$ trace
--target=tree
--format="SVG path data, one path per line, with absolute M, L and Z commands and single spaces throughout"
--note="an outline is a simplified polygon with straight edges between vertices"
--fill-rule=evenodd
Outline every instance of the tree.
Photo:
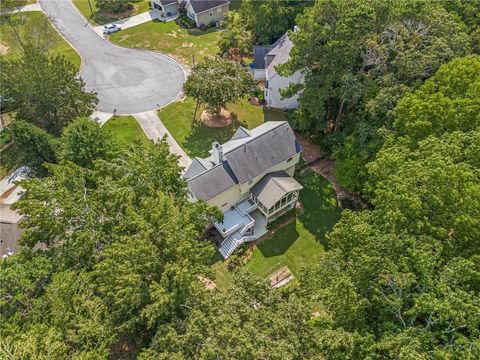
M 40 242 L 46 245 L 46 249 L 38 252 L 29 251 L 34 258 L 51 263 L 52 267 L 47 276 L 38 270 L 38 276 L 28 274 L 35 282 L 21 280 L 19 273 L 16 279 L 20 284 L 11 307 L 2 314 L 1 332 L 8 335 L 9 347 L 41 359 L 47 350 L 37 353 L 38 349 L 51 349 L 51 356 L 62 358 L 69 356 L 103 358 L 115 348 L 124 349 L 142 348 L 151 342 L 153 334 L 170 322 L 183 320 L 188 309 L 184 307 L 190 300 L 198 286 L 197 274 L 208 272 L 213 250 L 212 243 L 198 240 L 212 219 L 219 217 L 219 211 L 202 202 L 193 203 L 188 200 L 185 182 L 182 178 L 177 156 L 170 154 L 167 142 L 163 140 L 154 145 L 127 149 L 112 158 L 94 160 L 91 167 L 83 167 L 71 162 L 46 165 L 50 175 L 44 178 L 26 180 L 22 185 L 26 190 L 25 196 L 14 207 L 25 216 L 21 224 L 25 230 L 20 241 L 26 251 Z M 13 262 L 1 263 L 0 278 L 14 278 L 19 270 Z M 82 120 L 66 130 L 69 134 L 86 121 Z M 30 303 L 23 302 L 24 297 L 31 298 Z M 19 312 L 24 321 L 18 322 Z
M 309 133 L 321 134 L 324 145 L 335 150 L 340 162 L 357 156 L 356 149 L 362 149 L 363 155 L 357 159 L 356 168 L 360 170 L 371 160 L 383 141 L 382 137 L 377 135 L 377 130 L 383 127 L 390 131 L 393 123 L 393 110 L 398 102 L 407 91 L 416 89 L 443 64 L 456 57 L 467 55 L 471 52 L 470 39 L 465 26 L 458 18 L 445 10 L 440 3 L 431 1 L 417 1 L 413 2 L 395 1 L 388 4 L 382 1 L 334 1 L 317 1 L 314 6 L 305 9 L 304 14 L 298 17 L 299 31 L 290 35 L 294 45 L 290 54 L 292 59 L 278 69 L 285 76 L 302 70 L 305 75 L 304 87 L 291 89 L 300 93 L 299 108 L 295 111 L 293 124 L 299 129 Z M 362 189 L 364 177 L 355 183 L 349 177 L 346 182 L 352 190 Z M 365 138 L 379 144 L 371 151 L 371 145 L 362 142 Z M 364 137 L 361 128 L 371 128 L 370 136 Z M 338 164 L 342 168 L 348 168 L 345 164 Z M 344 180 L 340 175 L 339 181 L 343 184 Z
M 183 90 L 186 95 L 192 97 L 197 100 L 197 104 L 206 105 L 207 111 L 218 115 L 222 107 L 225 107 L 227 103 L 235 102 L 246 96 L 253 85 L 253 77 L 243 68 L 234 62 L 210 57 L 205 59 L 204 61 L 194 66 L 190 75 L 184 85 Z
M 47 132 L 32 124 L 21 120 L 15 120 L 11 125 L 11 129 L 13 133 L 15 145 L 19 149 L 18 158 L 20 164 L 30 166 L 38 175 L 45 175 L 48 171 L 44 166 L 45 163 L 56 163 L 58 158 L 58 154 L 60 146 L 60 142 Z
M 222 36 L 218 44 L 221 54 L 230 52 L 234 50 L 238 51 L 242 55 L 246 55 L 251 53 L 253 44 L 253 36 L 250 31 L 246 30 L 244 20 L 239 12 L 231 11 L 226 14 L 224 22 L 225 28 L 222 33 Z
M 62 146 L 61 157 L 63 161 L 71 161 L 78 165 L 91 168 L 94 160 L 101 159 L 108 160 L 114 157 L 118 147 L 110 133 L 105 129 L 100 127 L 99 123 L 88 118 L 80 118 L 75 120 L 65 128 L 61 138 Z
M 396 106 L 394 128 L 396 136 L 405 136 L 415 142 L 419 141 L 431 135 L 439 136 L 446 132 L 475 130 L 480 124 L 480 55 L 456 59 L 447 64 L 441 66 L 438 71 L 419 88 L 415 92 L 406 94 Z
M 89 116 L 93 111 L 98 101 L 95 93 L 85 92 L 83 80 L 76 75 L 76 70 L 73 65 L 60 56 L 49 56 L 38 52 L 31 48 L 27 48 L 22 58 L 18 60 L 2 61 L 0 72 L 0 79 L 2 83 L 1 96 L 11 100 L 18 119 L 30 122 L 38 126 L 54 136 L 59 136 L 66 125 L 76 118 Z

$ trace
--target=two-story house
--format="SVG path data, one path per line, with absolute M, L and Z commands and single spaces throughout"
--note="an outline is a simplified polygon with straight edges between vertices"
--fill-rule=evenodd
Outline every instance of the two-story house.
M 218 22 L 224 19 L 225 15 L 229 10 L 230 0 L 188 0 L 186 7 L 186 13 L 189 18 L 195 21 L 198 27 L 202 25 L 207 25 L 213 22 Z
M 210 157 L 204 158 L 195 158 L 184 174 L 192 200 L 204 200 L 209 204 L 220 208 L 224 216 L 223 221 L 212 224 L 222 237 L 219 251 L 225 259 L 242 243 L 256 240 L 267 232 L 266 224 L 294 207 L 298 199 L 299 192 L 302 187 L 293 177 L 302 149 L 287 121 L 270 121 L 250 130 L 240 127 L 229 141 L 223 144 L 213 143 Z
M 178 15 L 178 9 L 184 7 L 187 15 L 191 19 L 195 21 L 197 26 L 203 25 L 207 25 L 213 22 L 218 22 L 224 19 L 225 15 L 229 10 L 230 0 L 151 0 L 151 8 L 159 10 L 162 17 L 168 17 Z
M 265 81 L 264 97 L 268 107 L 280 109 L 289 109 L 298 107 L 298 94 L 288 98 L 283 98 L 281 94 L 281 90 L 287 88 L 290 84 L 303 82 L 303 76 L 300 71 L 295 72 L 293 75 L 286 77 L 279 74 L 276 68 L 278 65 L 286 63 L 290 58 L 290 52 L 293 47 L 293 44 L 287 33 L 280 37 L 273 45 L 256 45 L 253 50 L 254 54 L 254 61 L 252 71 L 255 80 L 261 81 Z M 294 31 L 299 31 L 296 27 Z

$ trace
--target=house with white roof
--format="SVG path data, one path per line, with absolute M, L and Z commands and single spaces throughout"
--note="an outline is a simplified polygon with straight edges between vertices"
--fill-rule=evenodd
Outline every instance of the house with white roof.
M 284 35 L 277 40 L 274 44 L 265 46 L 259 45 L 254 46 L 254 61 L 252 70 L 255 81 L 265 81 L 265 86 L 264 93 L 266 102 L 268 107 L 280 109 L 290 109 L 298 107 L 298 94 L 288 98 L 282 98 L 280 91 L 286 88 L 293 83 L 299 83 L 303 82 L 303 76 L 300 71 L 295 72 L 292 76 L 285 77 L 280 75 L 277 71 L 276 67 L 289 61 L 290 57 L 290 52 L 294 45 L 286 32 Z M 294 31 L 298 31 L 296 28 Z
M 224 216 L 223 221 L 212 223 L 222 239 L 219 250 L 225 259 L 241 244 L 258 239 L 267 232 L 266 224 L 274 220 L 295 206 L 302 186 L 293 177 L 302 149 L 287 121 L 270 121 L 250 130 L 240 127 L 229 141 L 223 144 L 214 141 L 210 155 L 206 158 L 195 158 L 184 174 L 192 200 L 203 200 L 209 204 L 220 208 Z

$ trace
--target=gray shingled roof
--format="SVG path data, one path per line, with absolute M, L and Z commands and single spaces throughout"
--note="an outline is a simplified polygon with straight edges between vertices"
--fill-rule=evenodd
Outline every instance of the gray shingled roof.
M 227 162 L 225 161 L 219 165 L 213 167 L 202 174 L 189 179 L 188 184 L 189 189 L 196 199 L 206 201 L 227 190 L 238 183 Z
M 274 45 L 255 45 L 253 50 L 254 56 L 254 69 L 265 69 L 265 56 L 269 51 L 273 49 Z
M 300 152 L 301 148 L 288 122 L 284 121 L 271 121 L 251 130 L 239 128 L 230 142 L 224 145 L 224 160 L 221 165 L 208 168 L 212 158 L 200 159 L 196 158 L 187 170 L 183 177 L 187 179 L 190 191 L 197 199 L 208 200 L 221 193 L 238 183 L 244 183 L 264 173 L 273 167 Z M 202 172 L 202 167 L 208 169 Z
M 159 0 L 160 3 L 165 6 L 166 5 L 168 5 L 172 3 L 175 3 L 179 0 Z
M 284 171 L 278 171 L 266 175 L 255 185 L 251 188 L 250 192 L 269 210 L 274 204 L 280 200 L 287 194 L 293 191 L 300 190 L 304 187 L 291 177 Z
M 281 122 L 281 124 L 260 136 L 250 139 L 247 138 L 245 143 L 225 154 L 225 157 L 235 175 L 240 183 L 244 183 L 263 173 L 272 167 L 284 161 L 298 153 L 301 149 L 290 126 L 287 122 Z
M 196 14 L 198 14 L 209 10 L 225 4 L 230 3 L 230 1 L 226 0 L 190 0 L 190 3 L 194 10 Z
M 288 33 L 286 33 L 281 37 L 273 44 L 273 48 L 266 54 L 266 64 L 265 64 L 268 69 L 270 76 L 274 73 L 277 73 L 274 66 L 285 63 L 290 59 L 290 52 L 293 47 L 293 44 L 288 35 Z

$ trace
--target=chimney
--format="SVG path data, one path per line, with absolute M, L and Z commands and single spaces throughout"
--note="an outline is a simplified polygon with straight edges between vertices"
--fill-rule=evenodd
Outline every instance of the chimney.
M 212 156 L 214 164 L 216 165 L 220 164 L 223 160 L 223 150 L 222 145 L 215 141 L 215 142 L 212 143 Z

